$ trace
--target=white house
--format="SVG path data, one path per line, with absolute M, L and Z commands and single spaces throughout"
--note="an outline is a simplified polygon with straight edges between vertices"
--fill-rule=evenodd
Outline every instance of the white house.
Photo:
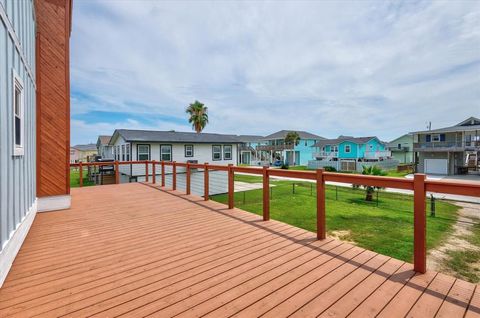
M 98 155 L 102 157 L 102 159 L 113 159 L 113 147 L 109 145 L 110 140 L 111 136 L 100 135 L 97 140 L 96 146 Z
M 238 161 L 238 148 L 241 143 L 236 136 L 221 134 L 166 131 L 155 131 L 139 130 L 117 129 L 112 136 L 109 145 L 113 147 L 113 156 L 116 161 L 141 161 L 148 160 L 176 162 L 184 163 L 188 162 L 193 163 L 201 163 L 208 162 L 211 164 L 223 165 L 232 164 L 237 165 Z M 136 181 L 143 181 L 145 176 L 145 166 L 140 164 L 134 164 L 130 165 L 120 165 L 119 171 L 120 171 L 121 182 Z M 179 181 L 182 179 L 181 174 L 185 172 L 185 169 L 179 167 L 176 171 L 180 174 Z M 171 173 L 171 167 L 166 168 L 166 175 Z M 160 175 L 160 168 L 157 168 L 156 174 Z

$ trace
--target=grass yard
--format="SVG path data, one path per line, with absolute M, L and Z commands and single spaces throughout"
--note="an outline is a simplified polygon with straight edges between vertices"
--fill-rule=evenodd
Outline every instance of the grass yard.
M 75 187 L 79 187 L 79 183 L 80 179 L 79 170 L 77 169 L 71 169 L 70 172 L 70 187 L 74 188 Z M 88 180 L 87 175 L 87 169 L 84 169 L 83 172 L 83 186 L 93 186 L 94 184 L 93 182 Z
M 413 197 L 408 195 L 380 192 L 378 202 L 368 202 L 364 200 L 364 190 L 344 187 L 327 186 L 326 195 L 327 220 L 326 221 L 328 233 L 344 240 L 351 241 L 364 248 L 399 259 L 411 262 L 413 258 Z M 295 195 L 293 191 L 292 181 L 271 181 L 272 189 L 270 208 L 271 218 L 312 231 L 316 231 L 316 197 L 314 184 L 306 182 L 295 186 Z M 436 212 L 436 217 L 428 216 L 427 225 L 427 240 L 428 248 L 435 247 L 445 239 L 451 231 L 452 226 L 456 219 L 458 207 L 447 202 L 437 201 Z M 262 189 L 235 193 L 235 206 L 244 210 L 262 215 Z M 248 182 L 261 182 L 261 177 L 236 174 L 234 180 Z M 215 201 L 226 203 L 228 196 L 223 194 L 211 197 Z

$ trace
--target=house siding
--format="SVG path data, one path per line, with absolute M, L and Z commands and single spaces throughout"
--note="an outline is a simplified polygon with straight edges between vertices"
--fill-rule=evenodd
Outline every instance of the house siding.
M 301 139 L 298 144 L 293 148 L 296 152 L 295 156 L 296 156 L 295 160 L 297 165 L 307 165 L 309 160 L 311 160 L 316 149 L 312 146 L 316 143 L 316 140 L 310 139 Z
M 342 159 L 354 159 L 358 158 L 359 148 L 357 144 L 353 142 L 347 141 L 343 141 L 345 142 L 340 143 L 338 148 L 339 154 L 339 158 Z M 347 145 L 349 145 L 351 150 L 348 154 L 345 150 Z
M 1 0 L 0 5 L 0 65 L 0 242 L 0 252 L 5 248 L 10 239 L 26 217 L 28 212 L 34 213 L 36 197 L 36 168 L 35 164 L 36 140 L 35 120 L 36 116 L 35 69 L 35 26 L 33 1 Z M 19 75 L 23 82 L 24 132 L 23 144 L 24 150 L 23 156 L 13 156 L 14 145 L 13 134 L 13 77 L 12 68 Z

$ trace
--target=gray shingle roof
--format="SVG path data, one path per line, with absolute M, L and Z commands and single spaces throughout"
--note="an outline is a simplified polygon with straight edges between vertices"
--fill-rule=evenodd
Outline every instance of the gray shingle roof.
M 173 131 L 159 131 L 139 130 L 119 129 L 115 131 L 127 141 L 134 142 L 158 142 L 181 143 L 189 142 L 187 143 L 241 143 L 234 135 L 230 135 L 210 133 L 179 132 Z
M 300 135 L 300 139 L 317 139 L 315 140 L 326 139 L 322 137 L 305 131 L 293 130 L 282 130 L 269 135 L 264 137 L 263 140 L 284 139 L 289 132 L 296 132 Z
M 101 135 L 97 138 L 100 140 L 100 144 L 101 144 L 105 145 L 109 143 L 112 136 Z
M 96 151 L 97 149 L 97 148 L 96 144 L 87 144 L 83 145 L 77 145 L 70 147 L 76 149 L 80 151 Z
M 255 135 L 239 135 L 235 136 L 240 142 L 256 142 L 261 141 L 265 138 L 263 136 Z
M 336 145 L 342 142 L 346 141 L 350 141 L 354 143 L 361 144 L 363 144 L 374 138 L 378 139 L 378 138 L 374 136 L 364 137 L 358 137 L 342 136 L 338 137 L 340 138 L 332 139 L 326 139 L 318 141 L 313 147 L 317 147 L 325 145 Z
M 421 133 L 431 133 L 450 132 L 471 131 L 480 130 L 480 125 L 469 125 L 468 122 L 473 120 L 474 122 L 475 123 L 480 121 L 480 119 L 475 117 L 471 117 L 453 126 L 443 128 L 428 130 L 411 132 L 416 134 Z

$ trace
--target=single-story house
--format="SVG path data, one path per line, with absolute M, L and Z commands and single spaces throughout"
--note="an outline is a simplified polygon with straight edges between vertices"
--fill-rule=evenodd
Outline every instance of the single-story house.
M 111 136 L 104 135 L 100 135 L 97 140 L 96 147 L 97 147 L 98 155 L 102 157 L 102 159 L 113 159 L 113 147 L 109 145 L 110 140 Z

